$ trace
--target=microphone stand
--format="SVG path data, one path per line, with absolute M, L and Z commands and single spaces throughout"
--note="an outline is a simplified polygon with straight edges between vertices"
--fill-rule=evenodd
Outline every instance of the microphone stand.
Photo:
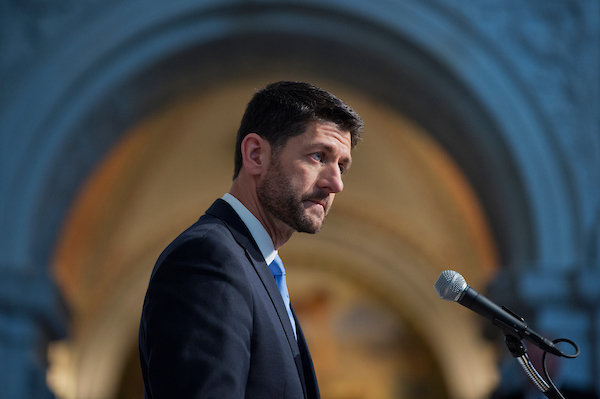
M 566 399 L 555 386 L 547 383 L 537 371 L 531 362 L 527 354 L 527 350 L 522 340 L 509 333 L 505 333 L 505 341 L 507 346 L 513 357 L 517 358 L 519 363 L 527 375 L 539 390 L 547 397 L 551 399 Z
M 542 337 L 527 327 L 524 319 L 505 307 L 500 308 L 489 300 L 470 288 L 460 274 L 452 270 L 445 270 L 440 276 L 434 286 L 435 290 L 442 299 L 461 303 L 462 305 L 491 320 L 492 324 L 502 329 L 506 337 L 505 341 L 510 352 L 518 361 L 530 379 L 545 396 L 551 399 L 565 399 L 550 377 L 546 365 L 546 357 L 548 353 L 567 358 L 576 358 L 580 352 L 579 348 L 573 341 L 563 338 L 550 341 Z M 522 341 L 523 337 L 544 350 L 542 357 L 543 372 L 548 383 L 539 374 L 529 359 L 526 347 Z M 566 342 L 573 346 L 575 354 L 567 354 L 555 347 L 555 343 Z
M 542 357 L 542 362 L 544 374 L 548 382 L 544 380 L 534 367 L 527 354 L 527 350 L 522 340 L 523 337 L 519 331 L 512 326 L 499 320 L 495 320 L 495 325 L 501 328 L 505 336 L 505 341 L 507 346 L 513 357 L 517 358 L 519 363 L 527 375 L 540 391 L 547 397 L 551 399 L 566 399 L 555 385 L 550 376 L 546 367 L 546 355 L 551 352 L 544 350 Z M 566 342 L 573 346 L 575 350 L 575 354 L 569 354 L 559 351 L 559 355 L 555 355 L 567 358 L 576 358 L 579 354 L 579 347 L 573 341 L 563 338 L 552 341 L 553 345 L 559 342 Z M 505 307 L 502 308 L 517 318 L 524 322 L 524 319 Z

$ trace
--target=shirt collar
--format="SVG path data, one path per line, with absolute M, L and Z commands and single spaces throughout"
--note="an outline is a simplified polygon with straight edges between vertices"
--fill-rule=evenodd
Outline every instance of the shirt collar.
M 227 193 L 221 198 L 229 204 L 230 204 L 246 226 L 250 232 L 266 262 L 268 266 L 273 260 L 277 254 L 270 236 L 262 224 L 239 200 L 229 193 Z

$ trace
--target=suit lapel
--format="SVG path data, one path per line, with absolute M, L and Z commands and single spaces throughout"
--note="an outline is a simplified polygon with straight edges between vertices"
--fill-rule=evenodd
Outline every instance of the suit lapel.
M 287 311 L 279 290 L 269 268 L 266 263 L 257 245 L 246 226 L 233 209 L 226 201 L 218 198 L 206 212 L 208 214 L 216 217 L 220 219 L 226 224 L 236 241 L 245 249 L 246 255 L 255 270 L 268 294 L 275 309 L 286 336 L 297 367 L 299 376 L 301 380 L 304 392 L 306 398 L 307 392 L 304 369 L 302 363 L 304 357 L 301 353 L 293 331 Z M 298 323 L 296 323 L 298 331 L 300 331 Z M 302 337 L 305 346 L 304 338 Z
M 312 399 L 320 399 L 320 393 L 315 372 L 314 367 L 303 332 L 299 323 L 296 322 L 296 328 L 298 339 L 298 343 L 300 354 L 300 359 L 296 359 L 297 367 L 300 367 L 303 371 L 301 376 L 304 389 L 305 389 L 305 397 Z M 297 320 L 295 312 L 292 307 L 294 319 Z

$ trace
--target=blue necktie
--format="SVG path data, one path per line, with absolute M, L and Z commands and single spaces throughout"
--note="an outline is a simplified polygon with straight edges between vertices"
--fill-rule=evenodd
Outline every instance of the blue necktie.
M 284 302 L 291 323 L 294 333 L 295 338 L 296 336 L 296 327 L 294 318 L 291 311 L 290 304 L 289 293 L 287 288 L 285 268 L 279 255 L 276 255 L 275 259 L 269 264 L 269 268 L 274 277 Z

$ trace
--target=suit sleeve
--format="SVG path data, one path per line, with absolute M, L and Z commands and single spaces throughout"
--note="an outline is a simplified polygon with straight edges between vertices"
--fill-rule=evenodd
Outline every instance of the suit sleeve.
M 240 248 L 228 248 L 221 244 L 232 240 L 213 234 L 209 236 L 193 238 L 175 248 L 161 263 L 151 280 L 145 300 L 140 329 L 140 346 L 147 396 L 155 399 L 166 398 L 244 398 L 249 368 L 252 325 L 252 293 L 245 276 L 244 268 L 247 263 L 244 251 Z

